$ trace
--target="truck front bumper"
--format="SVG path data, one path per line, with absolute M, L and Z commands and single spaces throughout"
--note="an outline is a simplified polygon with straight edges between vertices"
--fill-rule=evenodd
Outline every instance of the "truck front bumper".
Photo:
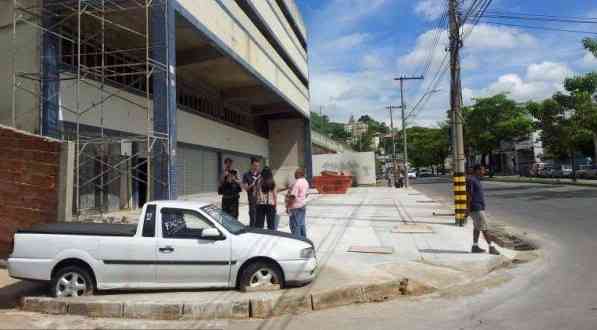
M 290 260 L 284 261 L 280 261 L 279 263 L 284 273 L 286 282 L 288 284 L 294 285 L 295 284 L 303 284 L 311 282 L 315 278 L 318 265 L 317 258 L 311 258 L 309 259 Z

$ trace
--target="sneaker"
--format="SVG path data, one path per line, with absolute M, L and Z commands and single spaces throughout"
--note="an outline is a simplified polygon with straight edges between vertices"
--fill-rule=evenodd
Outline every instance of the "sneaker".
M 489 253 L 493 255 L 500 255 L 500 253 L 494 246 L 490 246 L 489 249 Z
M 486 251 L 478 246 L 477 245 L 473 245 L 471 251 L 471 253 L 485 253 Z

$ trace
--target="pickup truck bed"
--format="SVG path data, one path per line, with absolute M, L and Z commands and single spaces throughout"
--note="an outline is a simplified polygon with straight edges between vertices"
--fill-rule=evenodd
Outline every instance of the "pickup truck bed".
M 36 234 L 72 235 L 99 236 L 109 236 L 132 237 L 136 234 L 137 229 L 137 225 L 115 224 L 80 223 L 56 223 L 54 224 L 50 224 L 36 225 L 28 229 L 20 230 L 17 233 Z

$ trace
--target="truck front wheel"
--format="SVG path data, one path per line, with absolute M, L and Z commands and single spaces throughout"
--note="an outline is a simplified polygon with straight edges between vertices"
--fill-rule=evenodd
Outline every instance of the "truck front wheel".
M 93 294 L 95 287 L 93 280 L 88 270 L 78 266 L 67 266 L 57 271 L 52 278 L 51 283 L 51 292 L 53 297 L 75 297 L 89 295 Z
M 243 292 L 247 292 L 248 290 L 263 287 L 267 287 L 275 285 L 279 285 L 281 289 L 283 286 L 283 280 L 281 272 L 277 266 L 269 262 L 257 261 L 248 265 L 241 274 L 239 289 Z

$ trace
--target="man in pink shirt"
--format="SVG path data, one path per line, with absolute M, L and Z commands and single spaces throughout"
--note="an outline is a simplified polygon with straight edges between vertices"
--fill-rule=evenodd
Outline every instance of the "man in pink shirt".
M 297 236 L 306 238 L 306 227 L 305 223 L 306 209 L 306 199 L 309 188 L 309 182 L 304 178 L 305 174 L 304 169 L 298 168 L 295 172 L 296 181 L 289 193 L 288 197 L 288 207 L 290 219 L 289 222 L 291 233 Z

